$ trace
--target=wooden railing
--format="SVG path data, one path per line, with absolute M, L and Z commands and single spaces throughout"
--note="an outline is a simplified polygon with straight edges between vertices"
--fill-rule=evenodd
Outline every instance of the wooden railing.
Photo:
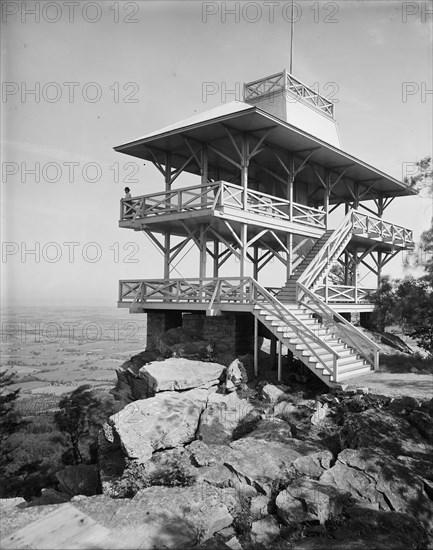
M 371 294 L 377 290 L 347 285 L 324 284 L 314 288 L 314 293 L 321 298 L 325 300 L 326 303 L 371 303 Z
M 376 369 L 378 368 L 380 347 L 327 304 L 302 284 L 298 282 L 298 294 L 300 297 L 299 303 L 317 315 L 320 319 L 323 325 L 327 327 L 331 334 L 335 335 L 342 341 L 351 347 L 370 364 Z
M 323 275 L 325 270 L 330 267 L 332 262 L 340 253 L 341 249 L 345 244 L 349 237 L 352 227 L 352 214 L 351 210 L 345 217 L 343 221 L 331 235 L 326 243 L 319 251 L 316 256 L 302 274 L 298 280 L 303 285 L 307 288 L 311 288 L 319 279 Z
M 281 221 L 289 221 L 324 229 L 326 216 L 324 211 L 296 203 L 264 193 L 248 189 L 246 200 L 244 202 L 244 189 L 240 186 L 221 181 L 214 183 L 134 197 L 130 199 L 122 199 L 120 206 L 120 221 L 133 221 L 144 218 L 164 214 L 177 213 L 205 209 L 227 208 L 245 211 L 252 214 L 257 214 Z
M 319 282 L 320 278 L 337 258 L 340 254 L 342 249 L 351 237 L 352 234 L 364 234 L 371 238 L 376 238 L 402 246 L 410 248 L 413 244 L 413 235 L 412 231 L 385 221 L 379 218 L 361 213 L 355 210 L 350 210 L 345 217 L 342 222 L 334 231 L 313 260 L 301 275 L 298 281 L 307 288 L 311 289 Z M 343 292 L 339 295 L 343 296 Z
M 288 92 L 294 96 L 302 99 L 313 105 L 333 118 L 334 110 L 334 103 L 320 95 L 317 91 L 298 80 L 286 71 L 284 71 L 259 80 L 245 84 L 244 89 L 244 101 L 250 101 L 262 97 L 271 97 L 279 93 L 284 93 Z
M 393 244 L 397 244 L 405 247 L 414 245 L 413 232 L 410 230 L 371 215 L 366 215 L 352 209 L 352 232 L 356 234 L 365 234 L 374 238 L 379 238 L 384 241 Z

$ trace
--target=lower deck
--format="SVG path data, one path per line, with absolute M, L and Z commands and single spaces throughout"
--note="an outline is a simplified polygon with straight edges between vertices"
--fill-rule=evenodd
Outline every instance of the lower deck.
M 204 312 L 208 315 L 219 315 L 223 313 L 251 312 L 256 302 L 253 286 L 249 277 L 239 278 L 231 278 L 187 279 L 154 280 L 124 280 L 119 282 L 119 291 L 118 308 L 130 308 L 131 313 L 142 313 L 148 311 L 161 311 Z M 314 294 L 323 302 L 339 313 L 352 313 L 356 314 L 373 311 L 374 305 L 371 300 L 371 296 L 375 289 L 369 289 L 347 285 L 318 286 Z M 274 298 L 281 289 L 276 287 L 264 289 Z

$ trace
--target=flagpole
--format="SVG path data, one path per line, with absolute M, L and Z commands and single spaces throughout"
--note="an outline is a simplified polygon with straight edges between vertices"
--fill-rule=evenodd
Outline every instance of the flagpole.
M 291 7 L 291 31 L 290 52 L 290 74 L 293 74 L 293 50 L 294 30 L 294 0 L 292 0 Z

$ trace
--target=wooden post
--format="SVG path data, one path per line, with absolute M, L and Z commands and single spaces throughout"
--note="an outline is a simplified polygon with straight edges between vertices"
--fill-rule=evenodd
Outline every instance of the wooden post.
M 353 283 L 355 288 L 354 289 L 354 296 L 355 304 L 359 303 L 358 302 L 358 275 L 357 271 L 358 261 L 358 253 L 356 247 L 353 254 L 354 265 L 354 269 L 353 278 L 354 278 Z
M 326 186 L 324 189 L 324 201 L 325 223 L 325 228 L 328 229 L 329 204 L 330 194 L 330 175 L 328 171 L 326 171 L 325 180 Z
M 164 233 L 164 282 L 168 282 L 170 277 L 170 232 L 168 231 Z
M 241 172 L 241 185 L 243 189 L 243 209 L 247 211 L 247 207 L 248 177 L 248 137 L 245 133 L 242 136 L 242 158 L 241 167 L 242 165 Z
M 219 274 L 218 264 L 219 260 L 219 243 L 218 239 L 214 239 L 214 248 L 213 269 L 213 276 L 215 279 L 218 278 Z
M 208 151 L 207 144 L 203 144 L 201 150 L 201 185 L 203 186 L 207 185 L 208 181 Z M 206 195 L 205 190 L 202 190 L 201 204 L 204 206 L 206 205 Z
M 283 381 L 282 380 L 282 343 L 280 339 L 278 342 L 278 364 L 277 377 L 279 382 Z
M 247 224 L 242 222 L 241 227 L 241 233 L 240 238 L 241 242 L 240 267 L 240 278 L 244 278 L 245 276 L 246 259 L 247 245 Z
M 289 252 L 287 255 L 287 281 L 292 274 L 293 268 L 293 235 L 291 232 L 287 235 L 286 244 Z
M 166 155 L 165 176 L 165 190 L 170 192 L 171 188 L 171 153 L 167 151 Z
M 253 277 L 257 282 L 258 280 L 259 275 L 258 262 L 258 246 L 256 245 L 254 245 L 253 252 L 253 256 L 254 260 L 253 265 Z
M 289 221 L 292 222 L 293 220 L 293 197 L 294 195 L 293 190 L 294 184 L 293 177 L 290 177 L 289 181 L 288 182 L 288 195 L 287 197 L 290 202 L 289 203 Z
M 276 358 L 277 342 L 277 338 L 273 335 L 271 335 L 270 346 L 270 356 L 272 369 L 274 369 L 276 365 Z
M 206 226 L 203 224 L 200 229 L 200 258 L 199 277 L 201 280 L 206 278 L 206 233 Z
M 384 203 L 383 196 L 379 196 L 378 199 L 377 205 L 378 211 L 378 217 L 382 218 L 384 211 Z
M 379 288 L 381 283 L 381 279 L 382 263 L 382 252 L 379 251 L 377 254 L 377 288 Z
M 259 339 L 258 334 L 258 320 L 255 316 L 254 319 L 254 372 L 256 377 L 258 374 L 258 356 L 259 352 L 258 339 Z

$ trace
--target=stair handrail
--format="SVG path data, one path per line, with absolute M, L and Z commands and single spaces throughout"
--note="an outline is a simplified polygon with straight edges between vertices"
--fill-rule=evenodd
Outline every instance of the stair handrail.
M 251 300 L 254 306 L 257 306 L 275 316 L 281 321 L 295 332 L 297 338 L 299 338 L 321 366 L 333 376 L 333 379 L 336 380 L 338 361 L 341 355 L 331 347 L 292 312 L 288 309 L 276 298 L 271 294 L 254 279 L 250 278 L 252 288 L 257 292 L 251 292 Z M 331 369 L 317 353 L 315 349 L 312 348 L 310 340 L 327 350 L 333 357 L 333 368 Z M 257 301 L 257 293 L 261 294 L 266 300 L 265 302 Z M 306 336 L 307 334 L 310 339 L 309 341 Z
M 345 327 L 345 332 L 342 337 L 340 332 L 339 338 L 354 349 L 372 365 L 374 370 L 377 370 L 379 363 L 379 353 L 382 348 L 348 321 L 314 293 L 307 288 L 304 284 L 297 282 L 297 292 L 300 297 L 300 301 L 302 305 L 317 314 L 324 317 L 334 325 L 338 331 L 339 327 L 339 323 Z M 373 358 L 368 353 L 366 347 L 373 347 Z M 356 339 L 360 339 L 364 345 L 360 346 Z M 305 300 L 306 295 L 310 300 L 310 302 Z M 312 301 L 316 307 L 311 306 Z
M 353 223 L 352 219 L 353 215 L 353 210 L 351 209 L 346 215 L 342 222 L 332 233 L 324 245 L 318 252 L 315 257 L 299 278 L 298 281 L 308 288 L 311 288 L 325 268 L 332 260 L 333 256 L 340 246 L 343 241 L 351 231 Z

